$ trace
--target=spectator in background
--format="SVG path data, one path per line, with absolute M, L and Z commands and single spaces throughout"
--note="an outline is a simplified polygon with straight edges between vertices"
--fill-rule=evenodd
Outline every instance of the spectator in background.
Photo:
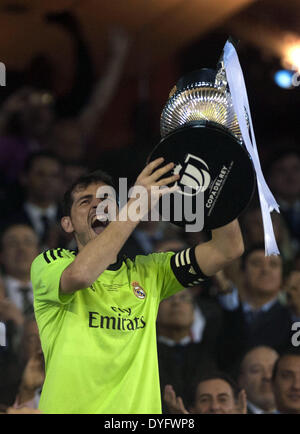
M 37 408 L 44 377 L 44 363 L 38 329 L 34 316 L 33 314 L 25 319 L 22 336 L 17 353 L 13 359 L 10 359 L 9 364 L 3 364 L 0 375 L 0 404 L 17 408 L 24 407 Z
M 23 224 L 14 224 L 7 227 L 2 235 L 1 244 L 1 262 L 4 273 L 3 278 L 5 298 L 1 300 L 2 306 L 2 315 L 7 315 L 7 309 L 11 303 L 15 306 L 19 313 L 20 321 L 20 326 L 24 320 L 22 316 L 30 315 L 33 311 L 32 306 L 33 300 L 32 287 L 30 279 L 30 268 L 33 260 L 39 253 L 39 246 L 37 236 L 30 226 Z
M 84 162 L 75 160 L 76 161 L 70 160 L 68 160 L 63 162 L 63 180 L 64 186 L 63 190 L 66 191 L 76 180 L 77 179 L 89 171 L 88 167 L 87 166 Z
M 2 176 L 2 181 L 9 185 L 15 183 L 24 167 L 24 164 L 30 153 L 40 150 L 48 137 L 54 121 L 53 97 L 48 92 L 34 89 L 31 87 L 25 87 L 18 90 L 7 99 L 2 106 L 0 113 L 0 160 Z
M 202 290 L 198 287 L 194 287 L 190 288 L 190 292 L 194 299 L 193 320 L 191 327 L 190 332 L 193 342 L 199 342 L 202 340 L 203 332 L 205 328 L 206 324 L 206 319 L 203 314 L 199 305 L 196 301 L 198 293 Z M 155 244 L 155 253 L 173 251 L 175 253 L 187 248 L 188 244 L 171 228 L 168 235 L 165 235 L 165 231 L 163 231 L 164 235 L 162 239 L 157 241 Z
M 292 318 L 295 322 L 300 320 L 300 270 L 291 270 L 286 280 L 284 287 L 286 295 L 287 300 L 287 304 L 292 314 Z
M 20 344 L 18 351 L 18 356 L 22 369 L 24 369 L 30 359 L 41 352 L 41 343 L 39 335 L 39 331 L 37 325 L 34 314 L 26 317 L 23 328 L 23 331 Z
M 249 350 L 243 357 L 239 368 L 238 383 L 239 387 L 245 390 L 247 397 L 247 403 L 248 413 L 255 414 L 274 413 L 276 409 L 274 395 L 272 387 L 272 374 L 274 365 L 278 357 L 278 353 L 270 347 L 258 346 Z
M 237 367 L 234 365 L 245 351 L 253 346 L 262 345 L 269 346 L 280 352 L 286 349 L 290 342 L 292 319 L 292 312 L 279 301 L 278 297 L 280 293 L 282 284 L 282 261 L 280 256 L 265 256 L 264 245 L 256 245 L 243 254 L 242 267 L 244 282 L 244 292 L 240 296 L 237 288 L 231 288 L 230 303 L 224 303 L 224 297 L 220 295 L 219 300 L 224 308 L 223 328 L 219 338 L 218 358 L 219 368 L 227 371 Z
M 26 163 L 24 174 L 22 178 L 22 182 L 24 189 L 25 198 L 20 204 L 16 204 L 14 208 L 9 213 L 10 219 L 15 222 L 27 224 L 33 228 L 37 236 L 42 247 L 45 248 L 49 246 L 49 232 L 52 226 L 58 226 L 61 217 L 61 213 L 59 205 L 63 184 L 63 167 L 56 155 L 46 151 L 42 151 L 31 154 Z
M 13 407 L 8 407 L 4 412 L 0 413 L 1 414 L 42 414 L 42 412 L 41 411 L 37 409 L 33 409 L 28 407 L 21 407 L 20 409 L 16 409 Z
M 22 224 L 18 224 L 8 226 L 2 235 L 1 242 L 1 263 L 3 270 L 3 281 L 4 293 L 0 299 L 0 320 L 6 324 L 7 332 L 7 352 L 15 354 L 19 344 L 25 319 L 33 313 L 33 298 L 32 285 L 30 279 L 30 268 L 33 260 L 39 253 L 39 246 L 37 236 L 30 226 Z
M 54 89 L 45 90 L 45 86 L 53 86 L 47 79 L 42 89 L 33 87 L 40 81 L 40 61 L 38 65 L 37 77 L 33 77 L 32 81 L 33 85 L 21 87 L 5 100 L 2 106 L 0 114 L 0 163 L 4 179 L 10 183 L 17 180 L 18 176 L 29 153 L 51 146 L 59 155 L 63 154 L 68 159 L 73 156 L 80 158 L 86 146 L 86 140 L 90 139 L 114 92 L 121 76 L 128 47 L 128 36 L 119 29 L 112 29 L 109 34 L 109 58 L 104 73 L 99 79 L 94 87 L 90 84 L 95 81 L 92 60 L 83 35 L 81 27 L 75 16 L 67 12 L 46 15 L 46 23 L 62 27 L 73 39 L 75 55 L 74 78 L 71 89 L 66 94 L 57 98 L 53 96 Z M 49 67 L 47 78 L 51 75 L 51 68 Z
M 295 348 L 295 349 L 281 355 L 277 360 L 274 367 L 272 381 L 277 411 L 281 414 L 300 414 L 300 351 Z
M 271 190 L 274 194 L 280 206 L 280 210 L 287 224 L 291 234 L 294 248 L 296 251 L 300 246 L 300 153 L 298 148 L 287 147 L 274 154 L 272 159 L 268 166 L 267 173 L 269 185 Z
M 204 284 L 189 289 L 193 297 L 194 303 L 193 321 L 190 332 L 193 340 L 193 342 L 200 342 L 205 341 L 208 350 L 208 346 L 210 352 L 213 353 L 217 343 L 217 339 L 221 323 L 221 319 L 222 311 L 217 301 L 207 293 L 206 288 L 207 286 L 209 288 L 211 282 L 208 281 L 205 288 Z M 177 252 L 188 247 L 187 243 L 182 238 L 180 232 L 178 233 L 171 229 L 168 236 L 164 235 L 163 239 L 156 242 L 155 252 L 165 252 L 172 251 Z
M 188 388 L 197 373 L 202 372 L 215 365 L 212 358 L 205 346 L 205 342 L 194 343 L 192 338 L 191 331 L 194 319 L 195 307 L 192 294 L 187 288 L 184 292 L 176 294 L 162 301 L 159 307 L 157 319 L 158 355 L 161 389 L 162 393 L 165 385 L 172 384 L 178 394 L 186 400 Z
M 42 351 L 34 355 L 29 359 L 23 372 L 21 381 L 15 401 L 12 408 L 18 409 L 25 408 L 38 409 L 39 402 L 41 390 L 45 377 L 44 360 Z
M 246 394 L 244 390 L 240 390 L 232 379 L 226 375 L 216 372 L 217 373 L 205 374 L 198 380 L 194 382 L 193 386 L 190 391 L 190 401 L 188 406 L 189 411 L 186 410 L 184 402 L 180 396 L 177 397 L 172 385 L 165 386 L 164 399 L 170 413 L 177 414 L 247 414 L 246 399 Z
M 63 163 L 56 155 L 49 151 L 40 151 L 30 155 L 26 163 L 22 181 L 25 197 L 23 201 L 8 212 L 6 219 L 10 218 L 14 221 L 29 224 L 35 231 L 39 239 L 42 249 L 51 248 L 59 244 L 59 245 L 72 248 L 72 237 L 65 233 L 61 228 L 60 222 L 61 214 L 61 193 L 71 185 L 78 175 L 84 174 L 87 170 L 86 165 L 71 161 Z
M 122 73 L 129 43 L 127 35 L 119 29 L 111 29 L 109 36 L 109 42 L 110 52 L 104 74 L 97 80 L 93 89 L 86 89 L 91 87 L 90 83 L 95 82 L 90 55 L 85 43 L 80 26 L 75 17 L 68 13 L 52 14 L 47 17 L 47 21 L 61 26 L 70 34 L 74 41 L 76 62 L 74 69 L 75 75 L 73 86 L 65 96 L 59 98 L 55 98 L 53 89 L 41 90 L 27 85 L 20 88 L 6 99 L 0 110 L 0 166 L 1 172 L 0 205 L 7 206 L 8 199 L 13 203 L 19 197 L 21 190 L 19 183 L 19 176 L 30 153 L 42 150 L 49 149 L 65 160 L 81 160 L 88 152 L 87 145 L 91 140 L 102 117 L 115 91 Z
M 264 243 L 264 233 L 261 209 L 259 205 L 254 204 L 252 207 L 247 209 L 247 210 L 240 219 L 241 228 L 243 235 L 246 250 L 247 249 L 252 247 L 250 246 Z M 288 227 L 283 216 L 275 212 L 272 215 L 272 220 L 274 233 L 280 253 L 283 260 L 283 264 L 286 270 L 290 266 L 294 257 L 295 253 L 292 246 L 292 242 Z
M 128 36 L 122 29 L 114 28 L 109 33 L 109 56 L 106 67 L 102 69 L 106 72 L 97 80 L 90 97 L 83 107 L 73 116 L 65 116 L 57 121 L 53 128 L 53 134 L 48 142 L 51 149 L 64 160 L 72 159 L 79 161 L 87 154 L 87 147 L 93 136 L 108 106 L 111 101 L 122 74 L 129 46 L 129 40 Z
M 13 406 L 15 408 L 19 408 L 26 407 L 36 409 L 38 408 L 41 390 L 44 381 L 45 375 L 44 357 L 43 356 L 39 334 L 38 328 L 34 316 L 27 319 L 24 328 L 22 340 L 19 353 L 20 357 L 19 362 L 20 360 L 21 372 L 22 372 L 20 384 L 18 388 Z
M 6 346 L 1 354 L 0 369 L 0 403 L 11 405 L 15 397 L 21 372 L 24 367 L 23 364 L 26 357 L 21 356 L 20 347 L 25 326 L 27 323 L 27 317 L 31 318 L 33 311 L 33 298 L 32 287 L 30 279 L 30 269 L 32 261 L 39 254 L 38 241 L 37 237 L 32 228 L 26 225 L 11 225 L 3 232 L 1 240 L 1 264 L 4 272 L 3 279 L 3 284 L 4 290 L 0 299 L 0 321 L 6 325 Z M 29 344 L 27 338 L 25 344 Z M 21 348 L 24 346 L 22 342 Z
M 93 62 L 87 46 L 84 40 L 83 33 L 76 17 L 68 12 L 49 14 L 45 16 L 45 26 L 57 26 L 67 32 L 73 43 L 75 59 L 73 80 L 71 86 L 65 94 L 55 98 L 52 94 L 54 87 L 53 67 L 47 58 L 42 55 L 37 56 L 32 61 L 28 71 L 23 71 L 23 82 L 30 85 L 20 88 L 4 102 L 0 116 L 1 135 L 5 137 L 12 137 L 23 142 L 23 153 L 19 153 L 26 158 L 27 153 L 44 147 L 55 123 L 56 116 L 60 117 L 76 113 L 84 104 L 91 91 L 93 79 Z M 20 170 L 24 168 L 21 164 Z M 6 151 L 11 151 L 7 147 Z M 25 145 L 29 142 L 29 146 Z

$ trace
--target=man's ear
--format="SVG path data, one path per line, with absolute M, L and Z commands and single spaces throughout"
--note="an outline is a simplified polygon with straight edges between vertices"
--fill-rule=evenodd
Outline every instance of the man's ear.
M 64 231 L 68 233 L 70 233 L 74 232 L 74 230 L 72 222 L 70 217 L 69 216 L 65 216 L 61 218 L 61 225 Z

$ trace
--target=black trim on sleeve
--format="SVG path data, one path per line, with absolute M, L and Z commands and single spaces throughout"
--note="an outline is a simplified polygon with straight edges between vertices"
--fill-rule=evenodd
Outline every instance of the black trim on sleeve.
M 192 248 L 185 249 L 175 254 L 171 258 L 171 267 L 174 274 L 177 279 L 183 286 L 188 287 L 199 285 L 199 283 L 210 278 L 204 274 L 200 268 L 197 262 L 195 254 L 195 247 L 190 247 Z
M 54 254 L 54 250 L 52 250 L 54 249 L 50 250 L 50 254 L 53 260 L 56 260 L 57 258 Z
M 63 258 L 62 253 L 61 255 L 62 249 L 54 250 L 56 249 L 49 249 L 43 252 L 43 256 L 45 260 L 48 264 L 58 259 L 58 257 L 54 254 L 57 253 L 59 257 Z
M 47 255 L 47 251 L 46 250 L 43 254 L 43 256 L 46 262 L 49 263 L 51 262 Z

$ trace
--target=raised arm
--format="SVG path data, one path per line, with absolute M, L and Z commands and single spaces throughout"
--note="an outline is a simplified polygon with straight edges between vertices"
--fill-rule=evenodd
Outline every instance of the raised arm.
M 86 139 L 92 134 L 96 126 L 111 100 L 121 77 L 129 45 L 129 39 L 126 33 L 118 29 L 116 29 L 110 33 L 110 55 L 105 72 L 99 79 L 96 84 L 89 102 L 83 109 L 78 117 L 78 121 L 82 131 Z
M 222 227 L 212 231 L 212 239 L 205 243 L 196 246 L 195 253 L 197 262 L 204 275 L 211 276 L 242 255 L 244 251 L 244 244 L 238 220 L 237 219 L 232 222 Z
M 60 282 L 60 292 L 65 294 L 72 293 L 81 289 L 87 288 L 95 282 L 102 272 L 106 270 L 109 265 L 115 262 L 118 254 L 120 250 L 139 222 L 135 222 L 130 220 L 120 221 L 112 221 L 109 225 L 103 232 L 93 239 L 81 249 L 73 262 L 66 268 L 62 274 Z

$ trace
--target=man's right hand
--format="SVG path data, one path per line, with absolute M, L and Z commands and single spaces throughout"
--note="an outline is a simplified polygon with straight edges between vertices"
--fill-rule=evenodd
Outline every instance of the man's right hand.
M 172 162 L 159 167 L 164 162 L 164 158 L 161 157 L 147 164 L 138 177 L 132 191 L 132 197 L 139 193 L 143 211 L 147 209 L 147 213 L 155 206 L 161 197 L 179 190 L 179 186 L 167 187 L 176 181 L 181 177 L 177 174 L 162 178 L 165 174 L 171 171 L 174 167 L 174 163 Z M 140 216 L 142 220 L 145 214 Z

